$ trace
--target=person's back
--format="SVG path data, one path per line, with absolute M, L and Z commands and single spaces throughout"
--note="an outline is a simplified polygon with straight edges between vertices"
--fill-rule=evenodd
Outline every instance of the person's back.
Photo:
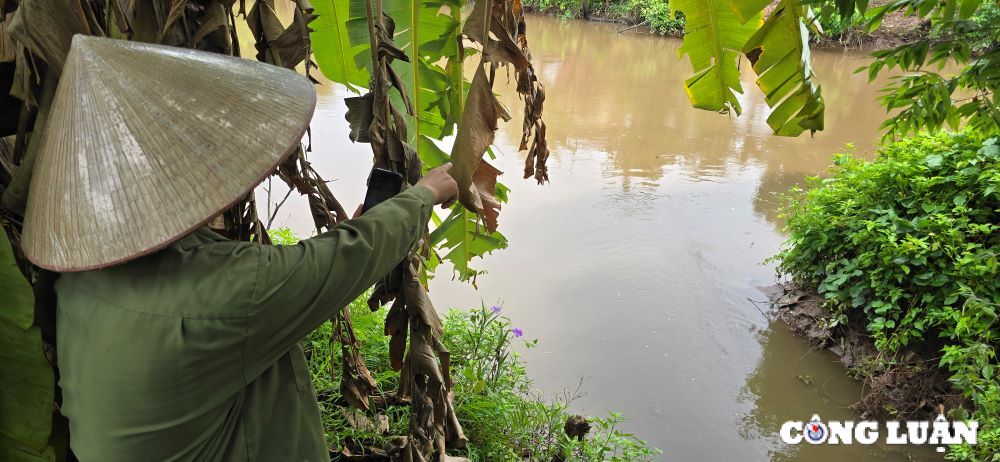
M 57 284 L 58 353 L 64 401 L 63 413 L 70 420 L 71 446 L 81 460 L 329 460 L 308 368 L 298 341 L 394 267 L 417 240 L 435 202 L 442 202 L 431 189 L 416 186 L 378 206 L 360 218 L 344 222 L 328 233 L 285 247 L 229 241 L 204 228 L 185 237 L 159 252 L 125 264 L 94 271 L 63 274 Z
M 62 274 L 57 282 L 57 362 L 62 392 L 62 413 L 69 419 L 71 451 L 83 461 L 186 460 L 279 461 L 330 460 L 300 341 L 400 263 L 424 234 L 433 204 L 450 205 L 457 197 L 457 185 L 447 172 L 451 164 L 430 170 L 418 183 L 354 219 L 338 216 L 339 222 L 332 230 L 289 247 L 229 241 L 200 226 L 248 195 L 258 183 L 299 147 L 316 102 L 311 83 L 293 71 L 233 57 L 156 45 L 76 35 L 52 107 L 45 140 L 36 156 L 20 248 L 33 265 Z M 240 82 L 229 87 L 204 86 L 205 81 Z M 141 91 L 135 83 L 158 88 L 156 92 Z M 157 75 L 147 75 L 150 63 L 157 63 Z M 406 284 L 420 284 L 412 274 Z M 66 86 L 87 91 L 61 91 Z
M 71 422 L 74 453 L 83 460 L 314 460 L 327 454 L 322 434 L 314 434 L 318 426 L 301 424 L 320 420 L 302 353 L 295 347 L 260 377 L 246 377 L 243 343 L 248 339 L 246 318 L 255 285 L 257 245 L 214 239 L 210 230 L 196 232 L 162 251 L 126 264 L 96 271 L 64 274 L 58 283 L 59 361 L 64 398 L 64 413 Z M 307 393 L 311 399 L 296 400 L 297 393 Z

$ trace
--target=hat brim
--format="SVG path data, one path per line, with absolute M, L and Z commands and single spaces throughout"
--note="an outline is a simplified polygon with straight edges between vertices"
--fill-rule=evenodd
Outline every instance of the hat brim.
M 116 265 L 156 252 L 199 227 L 244 197 L 299 146 L 315 109 L 316 97 L 311 81 L 293 71 L 262 63 L 201 51 L 77 35 L 74 39 L 41 141 L 28 200 L 22 245 L 26 257 L 38 267 L 61 272 L 85 271 Z

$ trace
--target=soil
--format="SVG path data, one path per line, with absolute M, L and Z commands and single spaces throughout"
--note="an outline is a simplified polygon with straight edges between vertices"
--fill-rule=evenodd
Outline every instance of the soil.
M 885 16 L 880 27 L 871 33 L 864 30 L 850 31 L 837 36 L 831 36 L 819 37 L 813 45 L 821 48 L 838 47 L 861 48 L 871 50 L 892 49 L 905 43 L 924 38 L 927 34 L 930 23 L 923 21 L 916 17 L 906 15 L 902 12 L 895 12 Z M 888 2 L 884 0 L 873 1 L 871 7 L 880 6 Z
M 899 419 L 932 419 L 939 414 L 958 407 L 971 408 L 970 404 L 952 389 L 946 372 L 937 367 L 941 345 L 939 341 L 926 341 L 890 357 L 878 351 L 871 338 L 867 336 L 863 323 L 857 320 L 849 320 L 848 324 L 831 328 L 825 327 L 831 314 L 824 306 L 824 299 L 813 290 L 789 283 L 760 288 L 768 297 L 774 314 L 814 347 L 828 349 L 838 357 L 847 369 L 848 374 L 863 382 L 862 399 L 853 406 L 862 418 Z

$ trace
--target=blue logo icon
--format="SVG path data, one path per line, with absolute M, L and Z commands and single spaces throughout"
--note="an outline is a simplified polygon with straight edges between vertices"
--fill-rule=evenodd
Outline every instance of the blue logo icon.
M 807 441 L 811 444 L 819 444 L 825 441 L 827 437 L 827 427 L 820 419 L 818 415 L 813 415 L 812 419 L 806 423 L 805 434 Z

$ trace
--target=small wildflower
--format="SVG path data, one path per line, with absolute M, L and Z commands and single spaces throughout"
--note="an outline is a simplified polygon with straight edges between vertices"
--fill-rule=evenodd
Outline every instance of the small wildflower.
M 497 305 L 493 305 L 491 308 L 491 311 L 495 314 L 500 314 L 502 310 L 502 308 L 501 307 Z
M 513 333 L 516 339 L 522 336 L 523 334 L 523 330 L 517 327 L 515 327 L 512 330 Z

